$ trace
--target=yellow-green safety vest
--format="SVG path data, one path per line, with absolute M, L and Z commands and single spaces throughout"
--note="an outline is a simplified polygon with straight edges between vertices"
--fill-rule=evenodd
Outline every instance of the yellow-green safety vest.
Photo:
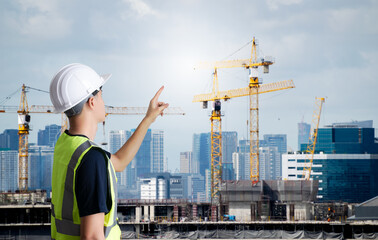
M 121 235 L 121 231 L 117 222 L 117 181 L 114 168 L 110 160 L 104 151 L 99 146 L 82 136 L 73 136 L 63 133 L 59 138 L 55 146 L 54 155 L 52 180 L 51 221 L 51 238 L 56 240 L 61 239 L 80 239 L 80 220 L 75 191 L 75 182 L 77 169 L 80 164 L 83 157 L 91 148 L 95 147 L 101 149 L 107 162 L 108 180 L 109 186 L 108 191 L 111 190 L 112 206 L 109 212 L 105 215 L 104 222 L 104 233 L 106 239 L 120 239 Z

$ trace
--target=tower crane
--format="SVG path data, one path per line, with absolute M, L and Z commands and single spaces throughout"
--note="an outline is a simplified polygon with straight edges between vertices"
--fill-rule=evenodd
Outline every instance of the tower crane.
M 8 106 L 4 105 L 0 106 L 0 113 L 18 113 L 18 119 L 19 151 L 19 160 L 18 164 L 19 168 L 19 190 L 22 192 L 26 192 L 28 188 L 28 137 L 30 129 L 29 125 L 31 120 L 30 113 L 48 113 L 50 114 L 55 112 L 54 106 L 44 105 L 32 105 L 29 107 L 26 94 L 29 89 L 31 89 L 48 93 L 47 91 L 42 90 L 30 87 L 23 84 L 21 90 L 21 99 L 19 107 L 15 106 Z M 148 108 L 146 107 L 121 107 L 105 106 L 105 112 L 106 116 L 111 115 L 146 115 Z M 165 115 L 185 115 L 182 109 L 178 107 L 169 107 L 163 111 Z M 68 127 L 67 119 L 64 113 L 62 115 L 62 132 Z
M 317 142 L 318 130 L 320 119 L 321 112 L 323 103 L 325 102 L 325 98 L 316 98 L 314 111 L 313 112 L 311 127 L 309 139 L 309 143 L 305 152 L 307 154 L 306 157 L 303 170 L 302 179 L 306 180 L 310 179 L 313 160 L 316 144 Z
M 294 88 L 295 86 L 292 80 L 283 81 L 265 84 L 259 83 L 258 72 L 258 67 L 264 67 L 264 73 L 269 73 L 269 66 L 275 63 L 271 57 L 258 58 L 255 38 L 253 38 L 252 43 L 251 57 L 249 59 L 222 61 L 217 61 L 212 63 L 206 62 L 200 63 L 199 67 L 204 68 L 210 68 L 215 69 L 213 83 L 213 88 L 211 93 L 195 95 L 192 102 L 203 102 L 203 106 L 207 107 L 207 101 L 214 101 L 215 105 L 220 110 L 220 101 L 243 96 L 249 96 L 250 122 L 249 128 L 250 134 L 250 177 L 252 184 L 256 184 L 259 180 L 259 118 L 258 95 L 264 93 Z M 211 164 L 212 198 L 216 199 L 219 191 L 219 185 L 221 177 L 221 122 L 221 115 L 219 110 L 218 114 L 215 107 L 210 118 L 212 123 L 211 144 Z M 218 84 L 217 69 L 222 68 L 234 68 L 237 67 L 242 67 L 249 70 L 249 82 L 248 87 L 224 91 L 219 91 Z M 214 133 L 212 133 L 218 129 L 218 133 Z

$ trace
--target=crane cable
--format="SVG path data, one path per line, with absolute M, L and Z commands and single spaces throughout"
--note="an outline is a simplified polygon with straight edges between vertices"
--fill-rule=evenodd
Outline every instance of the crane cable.
M 17 90 L 6 97 L 0 102 L 0 106 L 4 106 L 4 102 L 5 103 L 9 100 L 17 93 L 21 90 L 22 87 L 18 88 Z M 27 86 L 25 86 L 25 88 L 33 90 L 42 92 L 46 93 L 50 93 L 47 91 L 43 90 Z
M 43 90 L 31 87 L 27 86 L 25 86 L 26 88 L 31 89 L 37 91 L 43 92 L 46 93 L 50 93 L 47 91 Z
M 6 97 L 0 102 L 0 106 L 4 106 L 2 105 L 13 97 L 12 96 L 19 92 L 21 89 L 21 87 L 19 88 L 14 92 L 10 94 L 10 95 Z
M 223 61 L 229 58 L 240 51 L 241 50 L 250 44 L 253 40 L 251 40 L 237 50 L 229 55 L 222 59 L 221 61 Z

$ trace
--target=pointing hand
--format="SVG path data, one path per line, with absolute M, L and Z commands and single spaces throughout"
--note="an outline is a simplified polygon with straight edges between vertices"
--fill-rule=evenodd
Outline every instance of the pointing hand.
M 164 88 L 164 86 L 162 86 L 151 100 L 150 102 L 146 116 L 146 118 L 153 122 L 155 121 L 158 115 L 164 116 L 163 115 L 163 111 L 170 105 L 167 103 L 161 102 L 160 103 L 158 99 L 160 95 Z

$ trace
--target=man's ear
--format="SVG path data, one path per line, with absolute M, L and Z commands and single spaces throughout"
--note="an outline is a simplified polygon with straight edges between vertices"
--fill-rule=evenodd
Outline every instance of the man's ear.
M 94 97 L 90 97 L 87 102 L 88 105 L 90 109 L 93 109 L 94 107 L 95 102 L 94 101 Z

